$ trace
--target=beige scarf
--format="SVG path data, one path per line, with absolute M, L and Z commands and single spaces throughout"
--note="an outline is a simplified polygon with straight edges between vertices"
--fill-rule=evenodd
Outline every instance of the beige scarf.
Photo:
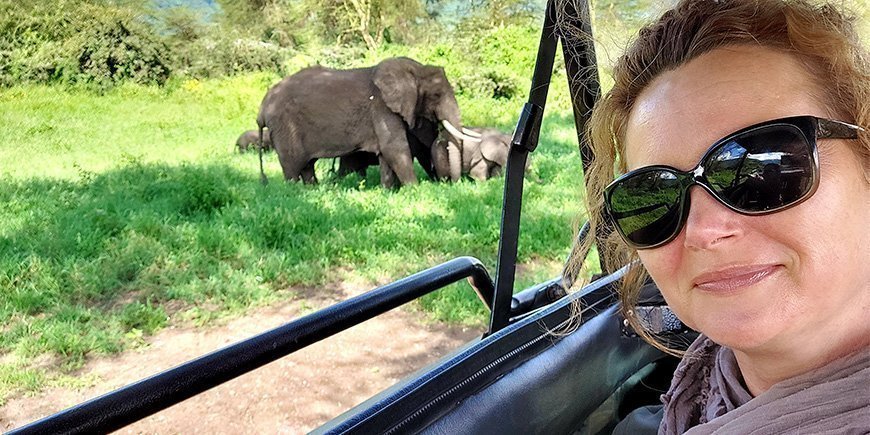
M 870 348 L 865 348 L 814 370 L 779 383 L 754 399 L 746 389 L 733 353 L 730 349 L 717 345 L 702 334 L 691 346 L 677 368 L 670 389 L 662 398 L 664 405 L 664 416 L 658 434 L 778 434 L 789 433 L 812 434 L 870 434 Z

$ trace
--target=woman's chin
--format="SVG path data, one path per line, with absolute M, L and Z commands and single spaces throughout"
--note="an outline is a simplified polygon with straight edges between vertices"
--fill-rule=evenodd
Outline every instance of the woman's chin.
M 703 333 L 716 343 L 736 349 L 752 349 L 762 346 L 785 329 L 794 312 L 793 299 L 788 297 L 786 289 L 790 288 L 789 283 L 783 280 L 781 274 L 777 273 L 759 282 L 733 289 L 729 292 L 712 292 L 695 289 L 692 294 L 692 304 L 696 329 Z
M 752 310 L 744 306 L 730 307 L 720 305 L 717 309 L 706 310 L 706 315 L 698 324 L 697 329 L 718 344 L 737 350 L 749 350 L 761 348 L 773 338 L 782 328 L 778 326 L 780 319 L 775 318 L 772 313 L 763 308 Z

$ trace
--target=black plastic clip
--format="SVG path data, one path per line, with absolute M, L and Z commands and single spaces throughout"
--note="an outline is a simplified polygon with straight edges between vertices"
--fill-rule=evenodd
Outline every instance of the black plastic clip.
M 511 146 L 529 152 L 534 151 L 538 144 L 539 135 L 544 109 L 537 105 L 527 102 L 523 107 L 511 142 Z

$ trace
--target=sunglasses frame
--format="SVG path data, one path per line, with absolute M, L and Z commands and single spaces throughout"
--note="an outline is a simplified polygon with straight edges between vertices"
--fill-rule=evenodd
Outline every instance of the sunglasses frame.
M 667 165 L 655 165 L 645 166 L 628 172 L 617 178 L 606 187 L 604 193 L 605 214 L 625 242 L 634 249 L 652 249 L 669 243 L 682 232 L 690 207 L 689 189 L 694 185 L 698 185 L 711 194 L 717 201 L 736 213 L 751 216 L 765 215 L 778 212 L 798 205 L 811 197 L 818 188 L 820 172 L 817 139 L 857 139 L 857 131 L 865 131 L 861 127 L 844 122 L 807 115 L 774 119 L 751 125 L 729 134 L 713 143 L 707 150 L 693 169 L 689 171 L 683 171 Z M 713 153 L 736 137 L 778 125 L 793 127 L 800 131 L 809 147 L 809 155 L 811 162 L 812 177 L 810 189 L 798 199 L 782 206 L 762 211 L 748 211 L 734 207 L 712 189 L 706 177 L 704 164 Z M 680 192 L 678 197 L 679 215 L 676 231 L 661 242 L 648 245 L 643 245 L 632 242 L 617 223 L 611 206 L 612 192 L 625 180 L 651 171 L 663 171 L 675 174 L 680 184 Z

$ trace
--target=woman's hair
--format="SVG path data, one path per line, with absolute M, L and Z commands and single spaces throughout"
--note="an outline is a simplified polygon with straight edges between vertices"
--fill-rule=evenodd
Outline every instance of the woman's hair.
M 854 18 L 830 4 L 819 5 L 803 0 L 683 0 L 653 23 L 643 27 L 613 68 L 613 88 L 596 103 L 587 127 L 587 134 L 593 150 L 594 159 L 587 174 L 586 201 L 591 234 L 599 234 L 606 224 L 603 217 L 603 190 L 613 180 L 615 172 L 623 173 L 627 170 L 624 161 L 626 124 L 637 98 L 653 79 L 717 48 L 736 45 L 755 45 L 789 53 L 797 57 L 817 84 L 823 95 L 815 95 L 837 119 L 867 128 L 870 124 L 870 78 L 867 55 L 859 41 Z M 599 253 L 608 265 L 638 264 L 626 273 L 620 288 L 621 310 L 633 328 L 649 342 L 663 350 L 668 350 L 643 329 L 633 309 L 637 304 L 641 285 L 650 278 L 639 262 L 636 251 L 628 247 L 614 232 L 607 230 L 610 234 L 598 247 Z M 870 182 L 870 138 L 867 131 L 860 133 L 853 150 L 863 164 L 865 181 Z M 574 250 L 566 270 L 581 270 L 582 260 L 595 241 L 592 236 L 584 245 Z M 794 92 L 811 92 L 796 88 Z

